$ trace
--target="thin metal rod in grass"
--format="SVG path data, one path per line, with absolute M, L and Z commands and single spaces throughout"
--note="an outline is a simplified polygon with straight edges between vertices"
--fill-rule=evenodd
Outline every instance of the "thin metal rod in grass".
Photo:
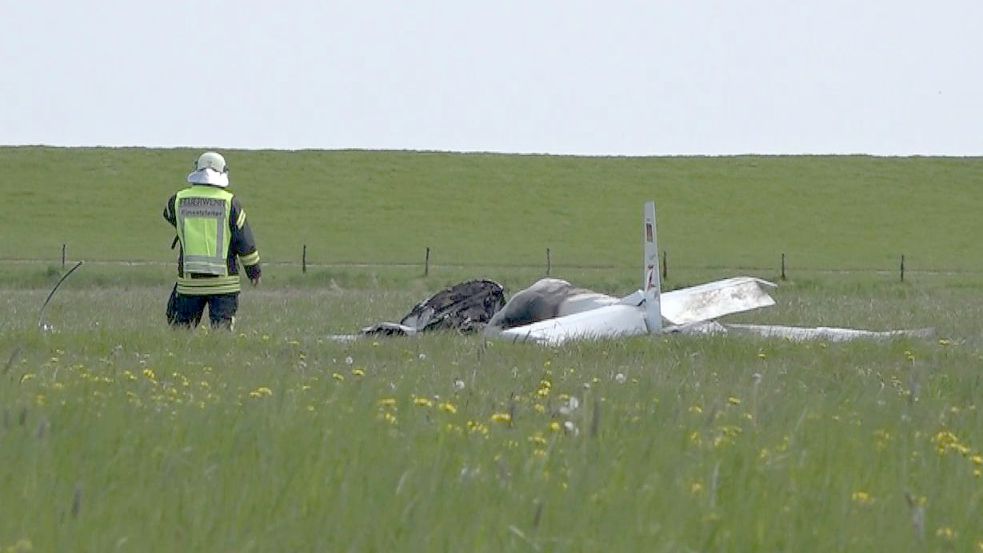
M 49 331 L 53 328 L 44 319 L 45 311 L 47 306 L 63 282 L 85 262 L 79 261 L 60 278 L 47 297 L 40 310 L 39 314 L 38 327 L 43 331 Z

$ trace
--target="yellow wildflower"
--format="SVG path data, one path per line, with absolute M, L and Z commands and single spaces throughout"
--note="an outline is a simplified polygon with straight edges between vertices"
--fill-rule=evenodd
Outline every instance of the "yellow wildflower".
M 732 397 L 728 397 L 728 403 L 736 406 L 741 404 L 741 400 L 739 398 L 731 396 Z
M 332 378 L 342 383 L 345 379 L 344 375 L 336 372 L 332 374 Z
M 395 407 L 397 404 L 397 400 L 394 398 L 383 398 L 378 400 L 377 404 L 381 407 Z
M 958 534 L 955 530 L 950 527 L 941 527 L 936 530 L 936 536 L 946 541 L 952 541 L 956 538 Z
M 261 398 L 271 396 L 272 392 L 270 388 L 266 387 L 260 387 L 252 391 L 248 394 L 250 398 Z
M 553 432 L 557 432 L 561 431 L 562 427 L 559 422 L 555 421 L 552 421 L 549 425 L 549 430 Z
M 506 424 L 511 423 L 512 419 L 510 414 L 506 413 L 494 413 L 490 418 L 491 421 L 494 422 Z
M 473 433 L 478 433 L 484 435 L 486 435 L 490 432 L 487 426 L 479 422 L 473 421 L 468 421 L 467 424 L 468 430 Z
M 874 502 L 874 498 L 868 493 L 864 491 L 856 491 L 851 494 L 851 500 L 855 503 L 861 506 L 868 506 Z
M 700 495 L 703 491 L 703 485 L 699 482 L 693 481 L 690 486 L 690 493 L 693 495 Z
M 703 413 L 703 409 L 698 405 L 693 404 L 695 405 L 690 406 L 688 410 L 690 413 L 697 414 L 701 414 Z
M 149 368 L 145 368 L 143 372 L 144 377 L 151 381 L 155 383 L 157 382 L 157 378 L 155 373 L 153 369 Z
M 359 368 L 356 368 L 352 369 L 351 374 L 356 377 L 360 377 L 364 376 L 365 372 L 363 369 Z
M 414 405 L 422 407 L 430 408 L 433 406 L 433 402 L 428 398 L 419 397 L 414 399 Z
M 449 402 L 445 402 L 438 405 L 438 407 L 440 410 L 450 414 L 456 414 L 457 410 L 456 406 Z

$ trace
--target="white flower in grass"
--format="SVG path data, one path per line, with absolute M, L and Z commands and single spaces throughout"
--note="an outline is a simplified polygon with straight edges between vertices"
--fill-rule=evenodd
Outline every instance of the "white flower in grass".
M 579 430 L 577 426 L 571 421 L 565 421 L 563 425 L 564 429 L 566 433 L 575 436 L 575 437 L 579 435 Z
M 352 365 L 354 361 L 352 357 L 351 356 L 347 356 L 345 359 L 345 364 L 348 365 Z
M 627 379 L 625 375 L 624 374 L 619 372 L 614 377 L 615 382 L 619 384 L 623 384 L 625 383 Z
M 578 409 L 580 404 L 578 399 L 575 397 L 570 397 L 567 401 L 559 407 L 558 411 L 563 415 L 568 415 L 572 413 L 577 409 Z

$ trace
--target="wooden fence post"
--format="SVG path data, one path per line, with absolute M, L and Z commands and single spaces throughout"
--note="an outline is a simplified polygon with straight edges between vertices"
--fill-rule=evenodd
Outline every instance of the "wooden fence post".
M 668 272 L 667 251 L 664 249 L 662 260 L 662 279 L 667 280 Z
M 546 276 L 550 276 L 551 270 L 551 251 L 549 247 L 547 247 L 546 250 Z
M 424 276 L 428 276 L 429 273 L 430 259 L 431 248 L 428 246 L 427 248 L 426 246 L 425 263 L 425 267 Z
M 63 270 L 66 266 L 66 254 L 67 244 L 63 243 L 62 245 L 61 254 L 61 263 Z
M 306 244 L 303 244 L 302 257 L 302 272 L 306 274 L 307 268 L 307 248 Z
M 905 263 L 905 258 L 904 254 L 901 255 L 900 268 L 900 281 L 904 283 Z
M 780 279 L 783 281 L 787 280 L 786 279 L 786 268 L 785 253 L 781 253 L 781 272 Z

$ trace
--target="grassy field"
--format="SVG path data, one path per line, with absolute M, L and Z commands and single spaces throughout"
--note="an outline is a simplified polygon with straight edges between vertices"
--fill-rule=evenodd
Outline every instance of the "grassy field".
M 163 305 L 172 281 L 170 238 L 158 207 L 180 182 L 193 151 L 0 149 L 6 168 L 0 294 L 0 551 L 983 551 L 983 405 L 983 304 L 974 207 L 983 202 L 980 160 L 839 158 L 597 159 L 363 152 L 241 153 L 229 157 L 267 258 L 286 262 L 298 242 L 343 236 L 319 262 L 413 263 L 425 244 L 453 258 L 422 277 L 422 266 L 321 265 L 302 275 L 297 264 L 269 264 L 262 288 L 245 290 L 237 332 L 175 332 L 163 327 Z M 657 337 L 546 348 L 451 335 L 341 343 L 329 338 L 381 320 L 396 320 L 427 294 L 455 281 L 485 275 L 514 290 L 542 275 L 541 251 L 548 243 L 560 260 L 553 274 L 610 293 L 630 292 L 638 283 L 638 211 L 649 196 L 660 202 L 659 239 L 678 263 L 670 272 L 669 288 L 745 272 L 777 278 L 773 251 L 793 252 L 791 277 L 776 292 L 776 307 L 730 318 L 735 321 L 881 329 L 934 327 L 935 339 L 882 342 L 800 343 L 741 337 Z M 60 262 L 14 262 L 26 250 L 60 251 L 60 231 L 71 237 L 72 252 L 89 260 L 61 289 L 47 311 L 54 333 L 37 331 L 38 309 L 61 272 Z M 939 271 L 909 273 L 826 272 L 815 269 L 896 267 L 886 250 L 901 252 Z M 539 225 L 486 225 L 518 208 Z M 146 260 L 145 264 L 94 263 L 98 260 Z M 316 185 L 324 197 L 307 197 Z
M 804 269 L 894 269 L 903 253 L 911 269 L 983 271 L 983 257 L 975 254 L 978 237 L 983 235 L 983 160 L 972 158 L 772 157 L 677 158 L 582 158 L 398 152 L 302 152 L 227 151 L 234 187 L 251 218 L 265 259 L 298 262 L 305 243 L 312 263 L 422 263 L 426 247 L 431 247 L 434 264 L 545 266 L 545 250 L 549 247 L 556 266 L 638 266 L 637 229 L 643 200 L 658 202 L 660 246 L 669 253 L 672 267 L 776 269 L 784 252 L 790 267 Z M 197 150 L 0 148 L 0 191 L 5 197 L 0 235 L 17 239 L 0 241 L 0 259 L 59 259 L 63 242 L 74 260 L 170 260 L 172 231 L 159 215 L 167 198 L 183 185 Z

